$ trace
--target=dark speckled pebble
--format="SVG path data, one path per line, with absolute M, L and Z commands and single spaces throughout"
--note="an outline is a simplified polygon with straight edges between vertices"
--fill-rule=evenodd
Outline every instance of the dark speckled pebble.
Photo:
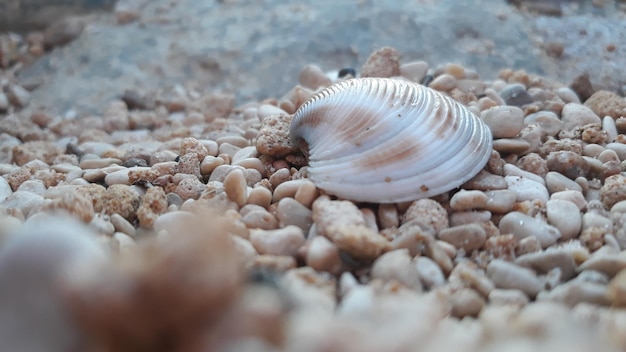
M 533 102 L 532 97 L 528 94 L 524 85 L 515 83 L 517 84 L 510 84 L 504 87 L 500 93 L 500 95 L 507 105 L 517 106 L 519 107 Z

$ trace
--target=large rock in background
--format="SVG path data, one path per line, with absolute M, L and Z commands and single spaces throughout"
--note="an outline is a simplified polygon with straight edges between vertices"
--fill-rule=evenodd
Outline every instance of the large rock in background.
M 246 1 L 242 0 L 203 1 L 189 0 L 124 0 L 118 6 L 138 9 L 139 19 L 126 25 L 117 24 L 113 15 L 88 24 L 81 36 L 67 46 L 58 48 L 21 72 L 19 79 L 26 82 L 43 82 L 33 93 L 33 104 L 61 113 L 75 106 L 81 112 L 100 112 L 108 101 L 123 94 L 126 89 L 152 90 L 192 81 L 208 92 L 221 91 L 234 92 L 239 102 L 281 96 L 297 83 L 299 70 L 307 63 L 315 63 L 327 70 L 349 67 L 359 68 L 372 51 L 383 46 L 395 46 L 402 54 L 401 61 L 424 60 L 435 66 L 449 62 L 456 62 L 475 69 L 484 78 L 494 78 L 502 68 L 523 69 L 567 83 L 586 71 L 595 87 L 619 91 L 626 81 L 626 57 L 624 13 L 614 1 L 605 1 L 604 7 L 596 8 L 583 2 L 567 1 L 560 5 L 562 16 L 529 15 L 503 0 L 412 0 L 381 2 L 372 0 L 352 1 L 320 0 L 310 4 L 285 0 Z

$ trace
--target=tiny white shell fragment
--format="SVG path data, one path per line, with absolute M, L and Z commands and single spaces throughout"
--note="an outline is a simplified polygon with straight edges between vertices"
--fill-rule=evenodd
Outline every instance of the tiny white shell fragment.
M 294 115 L 290 132 L 292 141 L 296 143 L 307 142 L 309 158 L 309 177 L 318 188 L 345 199 L 379 203 L 390 203 L 407 201 L 434 196 L 456 188 L 473 177 L 484 167 L 492 152 L 492 135 L 488 127 L 477 117 L 461 104 L 446 96 L 426 87 L 406 81 L 378 78 L 365 78 L 342 81 L 318 92 L 298 109 Z

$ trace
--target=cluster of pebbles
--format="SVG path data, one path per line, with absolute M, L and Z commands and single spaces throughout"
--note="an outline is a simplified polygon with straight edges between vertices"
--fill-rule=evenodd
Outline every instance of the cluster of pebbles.
M 482 81 L 476 72 L 453 63 L 434 68 L 425 62 L 401 63 L 396 49 L 384 48 L 373 53 L 359 72 L 362 77 L 393 77 L 427 85 L 458 100 L 486 122 L 494 136 L 493 153 L 485 169 L 459 189 L 436 197 L 398 204 L 355 203 L 325 194 L 307 179 L 306 159 L 288 138 L 291 115 L 314 92 L 340 78 L 311 65 L 302 69 L 298 85 L 283 97 L 236 106 L 234 96 L 227 94 L 204 96 L 190 87 L 144 94 L 129 92 L 99 116 L 53 116 L 42 110 L 26 116 L 18 110 L 0 117 L 0 307 L 16 313 L 0 316 L 0 339 L 16 346 L 42 345 L 61 351 L 85 343 L 108 350 L 337 351 L 485 351 L 624 350 L 626 342 L 626 226 L 626 99 L 608 91 L 593 91 L 584 76 L 568 87 L 522 71 L 503 70 L 495 81 Z M 39 335 L 12 334 L 9 326 L 27 326 Z

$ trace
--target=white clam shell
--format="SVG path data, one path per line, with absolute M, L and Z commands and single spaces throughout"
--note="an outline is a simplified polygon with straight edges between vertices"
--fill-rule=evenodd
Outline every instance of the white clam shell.
M 295 112 L 290 132 L 293 142 L 307 141 L 309 152 L 309 177 L 320 189 L 345 199 L 379 203 L 401 202 L 434 196 L 456 188 L 473 177 L 484 167 L 492 152 L 492 136 L 488 127 L 477 117 L 458 102 L 429 88 L 405 81 L 380 78 L 364 78 L 342 81 L 318 92 Z

